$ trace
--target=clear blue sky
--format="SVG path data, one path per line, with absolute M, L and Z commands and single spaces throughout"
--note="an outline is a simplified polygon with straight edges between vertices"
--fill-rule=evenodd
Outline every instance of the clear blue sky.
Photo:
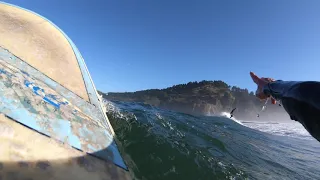
M 233 0 L 203 0 L 199 1 L 183 0 L 125 0 L 101 0 L 97 1 L 61 0 L 12 0 L 5 1 L 34 11 L 48 18 L 61 28 L 75 43 L 84 57 L 89 70 L 98 89 L 105 92 L 114 91 L 132 91 L 151 88 L 164 88 L 176 84 L 204 80 L 223 80 L 229 84 L 255 91 L 255 86 L 249 76 L 249 71 L 254 71 L 260 76 L 271 76 L 276 79 L 291 80 L 320 80 L 320 1 L 310 0 L 306 1 L 272 0 L 265 1 L 259 0 Z

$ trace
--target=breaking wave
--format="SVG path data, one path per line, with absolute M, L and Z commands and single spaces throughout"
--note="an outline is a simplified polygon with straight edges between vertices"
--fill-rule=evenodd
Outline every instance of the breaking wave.
M 226 117 L 208 116 L 196 116 L 159 109 L 152 106 L 139 103 L 115 102 L 105 101 L 107 114 L 115 131 L 119 148 L 129 168 L 135 179 L 144 180 L 186 180 L 261 179 L 270 179 L 274 180 L 293 179 L 319 179 L 320 175 L 320 155 L 319 153 L 320 143 L 312 139 L 307 141 L 303 139 L 292 136 L 279 135 L 272 135 L 275 131 L 260 132 L 267 129 L 268 124 L 250 123 L 247 122 L 242 125 L 234 119 L 226 118 L 229 114 L 225 113 Z M 283 131 L 292 132 L 284 129 Z

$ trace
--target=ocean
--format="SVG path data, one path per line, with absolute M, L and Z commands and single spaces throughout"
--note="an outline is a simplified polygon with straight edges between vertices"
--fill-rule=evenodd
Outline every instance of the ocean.
M 301 125 L 294 121 L 288 123 L 252 122 L 241 120 L 230 119 L 226 117 L 204 116 L 196 116 L 160 109 L 140 103 L 105 101 L 108 116 L 117 136 L 118 146 L 125 160 L 134 179 L 141 180 L 220 180 L 256 179 L 267 180 L 320 179 L 320 143 L 311 137 Z

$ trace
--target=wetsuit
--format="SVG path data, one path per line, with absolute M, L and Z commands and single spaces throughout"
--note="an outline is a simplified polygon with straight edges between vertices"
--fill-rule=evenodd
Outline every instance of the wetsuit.
M 263 91 L 266 95 L 274 97 L 276 99 L 281 101 L 284 108 L 287 112 L 292 120 L 300 122 L 310 134 L 320 142 L 320 82 L 310 81 L 305 81 L 301 82 L 295 81 L 283 81 L 280 80 L 268 83 L 264 88 Z

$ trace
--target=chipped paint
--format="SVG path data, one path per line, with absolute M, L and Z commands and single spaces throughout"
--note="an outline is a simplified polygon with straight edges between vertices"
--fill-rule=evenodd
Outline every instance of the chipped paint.
M 8 51 L 0 47 L 0 58 L 15 67 L 18 68 L 21 73 L 27 77 L 31 77 L 33 80 L 37 80 L 42 82 L 48 86 L 49 87 L 55 90 L 58 95 L 62 98 L 68 99 L 69 102 L 73 104 L 77 104 L 77 108 L 78 108 L 85 114 L 89 115 L 93 118 L 98 121 L 108 129 L 110 129 L 109 128 L 104 121 L 104 117 L 100 110 L 80 97 L 75 94 L 71 91 L 49 78 L 42 73 L 25 62 L 17 57 L 16 57 Z M 29 75 L 32 74 L 32 77 Z
M 81 180 L 104 180 L 108 179 L 117 180 L 127 180 L 132 179 L 126 171 L 113 165 L 112 161 L 103 161 L 88 154 L 75 149 L 52 138 L 44 136 L 39 133 L 20 124 L 10 119 L 2 114 L 0 114 L 0 138 L 1 142 L 0 159 L 0 179 L 31 179 L 36 180 L 40 179 L 61 180 L 70 180 L 74 179 Z
M 58 59 L 44 59 L 42 51 L 35 46 L 27 51 L 19 51 L 25 48 L 15 48 L 19 45 L 29 47 L 27 42 L 30 35 L 35 35 L 38 33 L 30 34 L 26 34 L 25 38 L 16 38 L 10 34 L 4 37 L 8 40 L 0 48 L 0 113 L 4 114 L 17 124 L 20 123 L 30 128 L 22 128 L 21 133 L 26 132 L 31 129 L 36 134 L 35 137 L 46 135 L 46 138 L 57 140 L 67 146 L 73 147 L 84 152 L 92 155 L 107 162 L 109 160 L 122 168 L 127 169 L 115 143 L 113 130 L 103 109 L 94 84 L 83 58 L 75 45 L 67 35 L 55 25 L 47 19 L 33 12 L 23 8 L 2 2 L 0 4 L 6 4 L 5 8 L 18 8 L 33 14 L 41 18 L 46 25 L 50 24 L 59 31 L 66 38 L 60 42 L 67 40 L 71 46 L 73 52 L 61 53 L 56 54 L 71 54 L 67 59 L 61 58 L 64 56 L 53 56 Z M 61 66 L 54 66 L 54 68 L 47 68 L 47 63 L 64 63 L 70 59 L 74 60 L 74 56 L 77 62 L 70 67 L 75 72 L 81 72 L 82 79 L 76 78 L 69 78 L 75 82 L 81 81 L 75 87 L 62 79 L 59 73 L 51 74 L 54 72 L 66 72 L 61 70 Z M 23 149 L 18 151 L 10 150 L 9 158 L 19 161 L 19 167 L 40 167 L 37 169 L 51 169 L 51 164 L 46 165 L 45 161 L 38 162 L 24 162 L 26 155 L 31 154 Z M 82 165 L 88 171 L 93 171 L 102 172 L 101 166 L 96 166 L 97 159 L 86 156 L 83 161 Z M 14 130 L 5 124 L 0 124 L 0 135 L 16 140 L 18 137 Z M 9 171 L 0 173 L 0 178 L 18 178 L 15 174 Z M 80 84 L 85 86 L 86 94 L 79 94 Z M 106 176 L 110 179 L 123 179 L 114 174 L 109 172 L 110 176 Z M 55 38 L 53 43 L 48 43 L 46 45 L 55 44 L 58 49 L 65 43 L 56 43 Z M 26 32 L 17 23 L 16 30 Z M 50 54 L 56 48 L 49 48 L 46 53 Z M 40 36 L 45 38 L 41 38 L 50 41 L 52 37 Z M 63 175 L 60 179 L 73 179 Z M 76 179 L 93 179 L 80 176 Z M 14 25 L 14 23 L 2 25 L 2 27 Z M 35 30 L 41 32 L 44 28 L 41 27 Z M 31 144 L 29 140 L 30 139 L 26 138 L 27 144 Z M 47 144 L 43 143 L 44 147 L 50 146 Z M 11 15 L 10 11 L 4 11 Z M 16 56 L 10 52 L 16 52 Z M 72 93 L 69 88 L 74 89 Z M 58 146 L 54 145 L 53 150 Z M 20 140 L 24 139 L 23 135 Z M 6 13 L 2 14 L 6 17 Z
M 14 58 L 6 58 L 13 57 L 9 52 L 0 48 L 0 112 L 5 114 L 11 118 L 35 130 L 90 154 L 93 154 L 101 159 L 110 160 L 121 167 L 126 168 L 122 158 L 113 140 L 113 136 L 105 122 L 103 122 L 101 111 L 85 101 L 80 101 L 82 100 L 71 92 L 61 86 L 53 81 L 47 80 L 50 79 L 16 57 Z M 75 105 L 79 100 L 81 106 Z M 63 90 L 63 94 L 58 90 Z M 94 111 L 89 112 L 90 108 Z M 100 114 L 100 116 L 95 114 L 94 113 Z

